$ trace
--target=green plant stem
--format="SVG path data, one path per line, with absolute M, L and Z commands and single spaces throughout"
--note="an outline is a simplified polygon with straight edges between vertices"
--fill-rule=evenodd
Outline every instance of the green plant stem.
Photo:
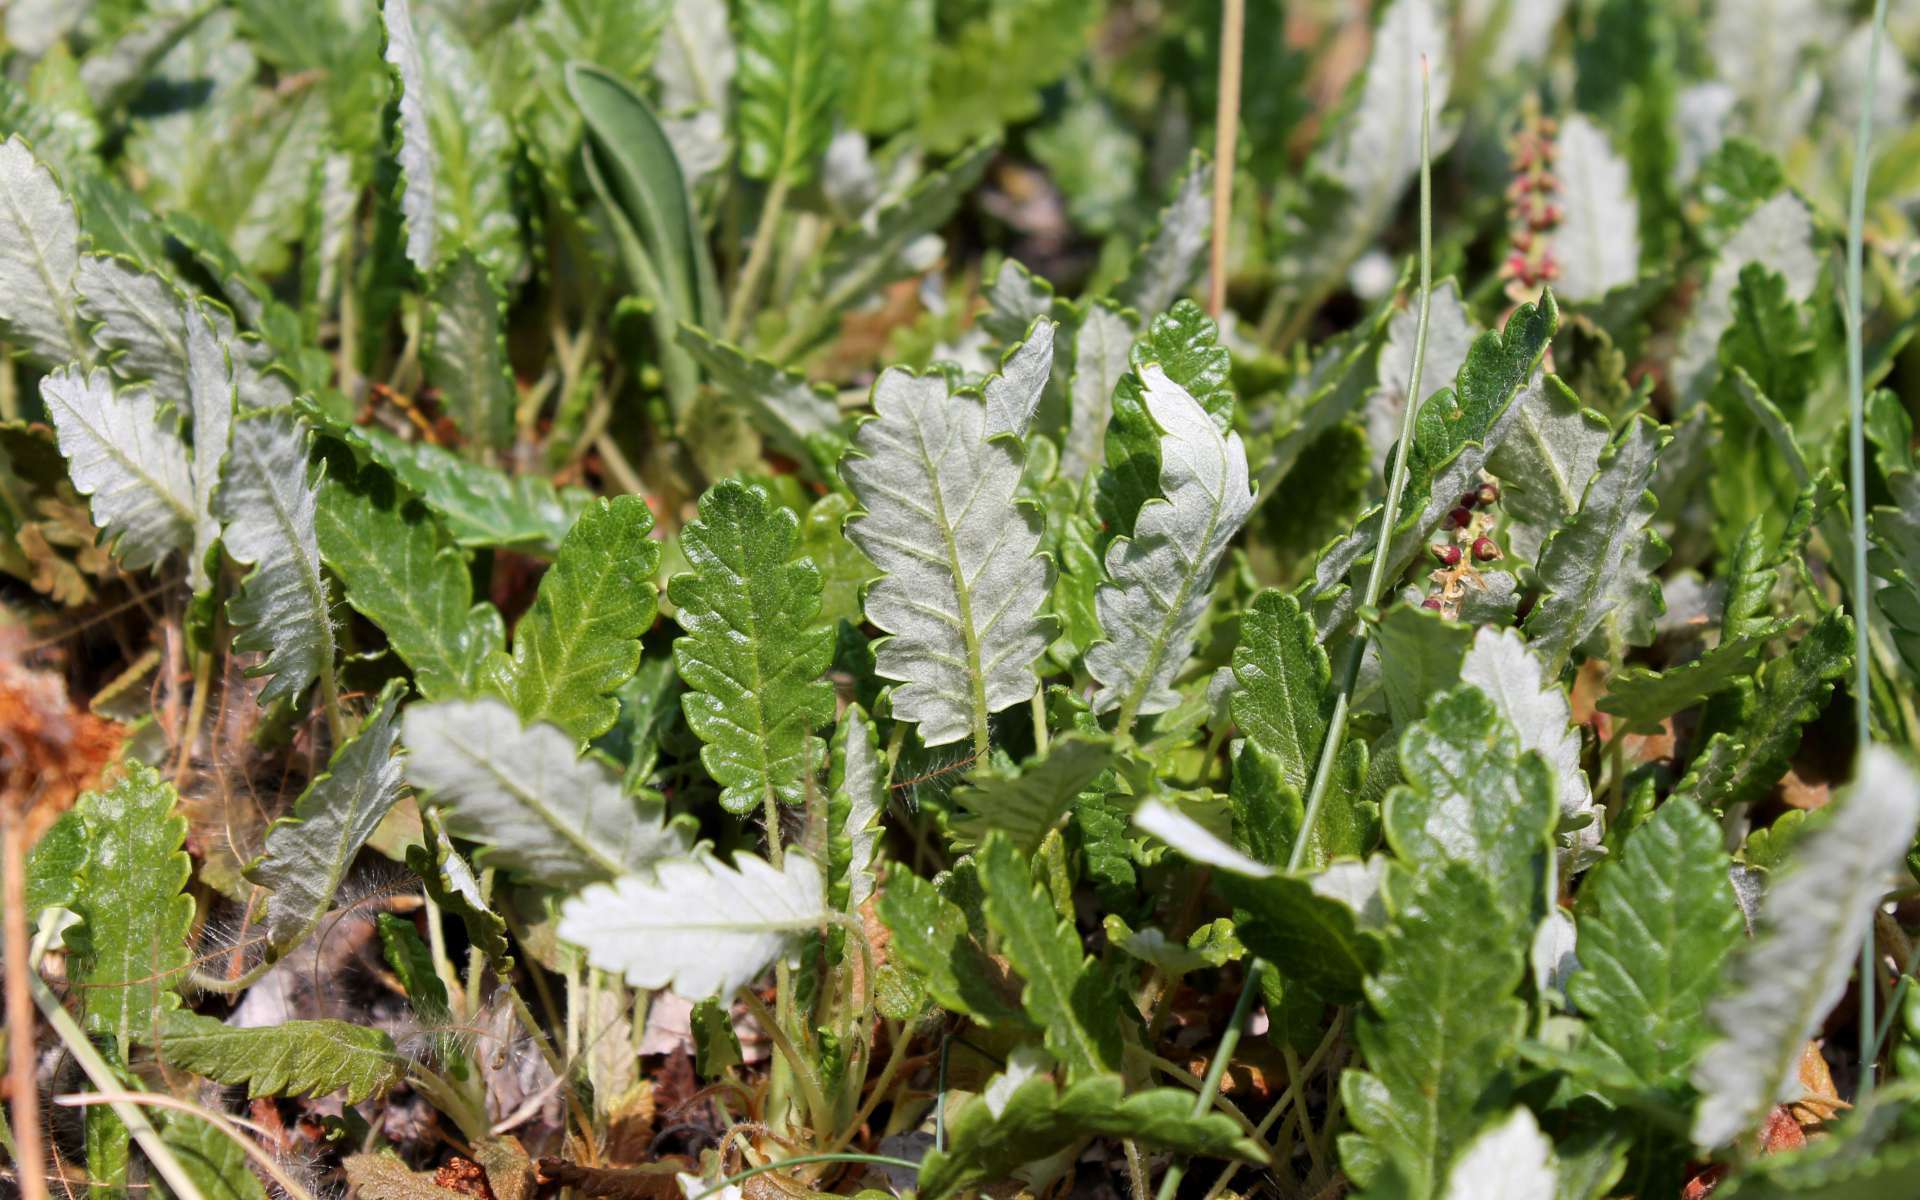
M 1865 203 L 1871 163 L 1872 120 L 1876 94 L 1879 56 L 1886 20 L 1886 0 L 1875 0 L 1870 46 L 1855 141 L 1848 219 L 1846 281 L 1846 350 L 1849 393 L 1849 480 L 1852 532 L 1852 598 L 1856 608 L 1854 699 L 1858 764 L 1871 744 L 1871 675 L 1869 629 L 1871 618 L 1867 545 L 1862 276 L 1863 272 Z M 1861 949 L 1859 1042 L 1860 1052 L 1858 1099 L 1870 1096 L 1876 1079 L 1873 1052 L 1877 980 L 1875 939 L 1870 929 Z
M 1268 964 L 1256 957 L 1250 960 L 1246 980 L 1237 999 L 1235 1007 L 1202 1083 L 1191 1115 L 1196 1118 L 1205 1116 L 1214 1105 L 1221 1079 L 1235 1051 L 1257 990 L 1259 978 Z M 1180 1159 L 1169 1165 L 1156 1194 L 1156 1200 L 1172 1200 L 1184 1175 L 1185 1165 Z
M 812 1163 L 855 1163 L 896 1167 L 912 1171 L 918 1171 L 918 1163 L 900 1158 L 880 1155 L 841 1152 L 804 1155 L 768 1163 L 739 1172 L 720 1180 L 711 1187 L 695 1196 L 691 1200 L 703 1200 L 745 1180 L 767 1172 Z
M 315 1200 L 312 1194 L 285 1171 L 274 1157 L 263 1150 L 230 1119 L 192 1102 L 165 1095 L 122 1091 L 107 1091 L 96 1094 L 76 1094 L 59 1097 L 55 1102 L 65 1107 L 83 1107 L 100 1104 L 124 1104 L 160 1107 L 187 1113 L 209 1124 L 240 1148 L 288 1196 L 296 1200 Z
M 1297 1066 L 1290 1064 L 1288 1085 L 1255 1130 L 1255 1140 L 1263 1142 L 1272 1127 L 1291 1113 L 1302 1128 L 1302 1136 L 1311 1144 L 1310 1114 L 1304 1099 L 1305 1084 L 1316 1073 L 1337 1042 L 1348 1010 L 1344 1008 L 1337 1009 L 1334 1018 L 1306 1062 Z M 1214 1200 L 1230 1183 L 1242 1164 L 1232 1160 L 1225 1166 L 1203 1200 Z
M 832 1128 L 829 1106 L 811 1064 L 801 1055 L 784 1029 L 750 988 L 742 988 L 737 995 L 762 1026 L 780 1054 L 789 1063 L 816 1130 Z M 785 1160 L 790 1164 L 800 1160 Z
M 29 963 L 28 980 L 34 1000 L 42 1015 L 97 1091 L 115 1098 L 106 1100 L 163 1179 L 181 1200 L 205 1200 L 204 1195 L 139 1106 L 121 1098 L 124 1086 L 106 1061 Z
M 849 1144 L 885 1097 L 893 1080 L 906 1060 L 912 1041 L 904 1027 L 894 1027 L 891 1052 L 867 1099 L 854 1114 L 840 1134 L 835 1137 L 829 1147 L 829 1151 L 839 1151 Z
M 1048 752 L 1050 742 L 1044 694 L 1044 689 L 1037 687 L 1031 702 L 1036 753 L 1043 755 Z
M 1407 462 L 1417 414 L 1422 402 L 1421 384 L 1428 339 L 1432 278 L 1431 228 L 1432 224 L 1429 99 L 1429 82 L 1423 57 L 1420 194 L 1420 272 L 1418 320 L 1406 401 L 1373 556 L 1359 608 L 1361 620 L 1349 642 L 1332 712 L 1299 829 L 1289 854 L 1288 871 L 1300 870 L 1329 787 L 1335 759 L 1346 731 L 1351 702 L 1368 636 L 1366 618 L 1376 604 L 1385 582 L 1386 565 L 1409 473 Z
M 756 297 L 768 267 L 771 263 L 779 225 L 788 199 L 789 183 L 785 171 L 775 176 L 760 215 L 751 246 L 739 283 L 732 297 L 725 323 L 725 337 L 730 341 L 738 341 L 755 304 Z

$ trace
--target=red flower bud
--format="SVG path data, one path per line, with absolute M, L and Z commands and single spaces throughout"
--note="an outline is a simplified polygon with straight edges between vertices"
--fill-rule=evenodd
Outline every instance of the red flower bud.
M 1464 507 L 1460 507 L 1450 511 L 1450 518 L 1455 527 L 1466 528 L 1472 521 L 1472 513 L 1470 509 Z
M 1458 545 L 1442 543 L 1433 545 L 1429 548 L 1435 556 L 1446 567 L 1456 567 L 1462 560 L 1462 550 Z
M 1493 483 L 1483 483 L 1476 490 L 1474 494 L 1476 499 L 1480 505 L 1492 505 L 1500 499 L 1500 489 Z
M 1429 610 L 1438 611 L 1442 609 L 1442 601 L 1437 597 L 1427 597 L 1422 604 L 1422 608 Z
M 1492 540 L 1485 537 L 1479 537 L 1472 543 L 1471 550 L 1474 559 L 1481 562 L 1488 562 L 1493 561 L 1501 557 L 1501 552 Z

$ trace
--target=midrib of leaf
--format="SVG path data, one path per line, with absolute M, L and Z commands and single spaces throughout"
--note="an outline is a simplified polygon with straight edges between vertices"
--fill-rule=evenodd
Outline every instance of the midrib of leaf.
M 571 639 L 559 637 L 556 618 L 555 640 L 561 644 L 555 658 L 556 665 L 550 668 L 537 630 L 529 630 L 532 635 L 528 648 L 528 662 L 533 667 L 542 687 L 542 712 L 552 708 L 559 694 L 555 681 L 563 682 L 574 673 L 570 665 L 574 650 L 584 638 L 577 627 Z M 588 594 L 577 604 L 570 607 L 573 615 L 593 612 L 602 598 L 611 572 L 597 572 Z M 522 717 L 530 722 L 540 718 L 540 714 L 521 713 Z
M 972 618 L 971 583 L 965 576 L 951 525 L 946 514 L 940 472 L 926 441 L 924 428 L 917 410 L 909 412 L 922 461 L 931 483 L 933 514 L 945 544 L 949 569 L 954 579 L 960 627 L 967 655 L 966 667 L 971 692 L 973 735 L 976 753 L 985 756 L 989 747 L 985 678 L 978 637 Z M 978 490 L 978 479 L 974 483 L 974 495 Z
M 361 567 L 377 577 L 386 586 L 387 594 L 398 598 L 408 617 L 418 629 L 428 631 L 449 663 L 458 662 L 461 656 L 457 638 L 457 627 L 446 627 L 426 610 L 417 606 L 418 595 L 414 589 L 400 586 L 403 574 L 389 568 L 387 559 L 377 551 L 372 541 L 356 538 L 359 527 L 355 522 L 330 522 L 345 535 L 359 553 Z M 325 515 L 326 506 L 321 504 L 316 520 L 328 520 Z
M 769 752 L 772 723 L 767 708 L 763 650 L 765 642 L 760 623 L 760 598 L 755 589 L 755 572 L 734 575 L 748 601 L 745 607 L 746 633 L 752 650 L 750 657 L 753 680 L 751 705 L 756 721 L 755 739 L 759 765 L 763 808 L 768 816 L 770 829 L 777 825 L 779 798 L 774 782 L 775 763 Z M 749 552 L 743 539 L 736 537 L 732 543 L 739 561 L 745 561 Z M 776 853 L 774 865 L 781 865 Z
M 121 303 L 126 311 L 139 322 L 154 339 L 175 352 L 181 361 L 186 361 L 181 330 L 171 330 L 164 316 L 157 316 L 148 308 L 138 302 L 138 289 L 133 287 L 115 288 L 114 298 Z M 131 264 L 122 259 L 120 264 L 130 270 L 136 269 Z
M 156 495 L 182 520 L 191 526 L 196 516 L 190 507 L 141 467 L 139 463 L 124 451 L 118 439 L 103 432 L 87 419 L 77 406 L 68 405 L 78 415 L 90 434 L 101 443 L 121 466 L 144 483 L 152 494 Z M 119 398 L 115 395 L 110 397 L 108 403 L 117 403 Z
M 475 746 L 461 738 L 458 732 L 447 728 L 445 735 L 448 741 L 477 762 L 484 764 L 486 769 L 505 789 L 518 798 L 546 824 L 608 875 L 617 877 L 625 873 L 624 863 L 608 856 L 573 829 L 536 795 L 522 787 L 518 779 L 503 772 L 490 750 Z
M 1104 1062 L 1099 1047 L 1092 1042 L 1074 1007 L 1074 979 L 1060 979 L 1052 970 L 1052 957 L 1042 949 L 1034 958 L 1032 975 L 1023 968 L 1020 972 L 1030 985 L 1042 985 L 1054 996 L 1058 1011 L 1069 1016 L 1064 1029 L 1080 1054 L 1098 1069 Z M 1034 900 L 1030 895 L 1028 902 L 1007 905 L 1008 915 L 1019 924 L 1023 939 L 1040 947 L 1056 937 L 1059 927 L 1052 925 L 1053 909 L 1049 900 Z M 1032 912 L 1041 912 L 1042 927 L 1036 928 L 1028 918 Z
M 1121 705 L 1115 732 L 1122 738 L 1128 737 L 1138 708 L 1152 682 L 1171 635 L 1199 573 L 1199 562 L 1203 560 L 1205 549 L 1212 545 L 1224 504 L 1225 488 L 1218 492 L 1208 491 L 1212 504 L 1204 534 L 1197 544 L 1203 549 L 1200 556 L 1189 556 L 1177 540 L 1170 540 L 1188 566 L 1176 591 L 1174 603 L 1167 606 L 1159 628 L 1150 642 L 1146 661 Z
M 91 357 L 85 351 L 85 343 L 74 320 L 72 305 L 66 299 L 71 290 L 71 284 L 57 284 L 52 275 L 43 246 L 32 223 L 21 209 L 15 188 L 9 187 L 6 191 L 8 206 L 16 227 L 25 231 L 25 238 L 31 249 L 35 269 L 40 276 L 49 296 L 53 297 L 67 331 L 70 344 L 80 354 L 83 361 L 90 361 Z
M 1525 436 L 1536 448 L 1536 461 L 1544 463 L 1560 502 L 1561 512 L 1576 514 L 1581 506 L 1582 494 L 1573 488 L 1563 470 L 1560 456 L 1554 452 L 1552 440 L 1545 436 L 1532 405 L 1521 404 L 1517 417 L 1518 429 L 1514 431 Z
M 325 583 L 321 577 L 316 548 L 312 558 L 304 553 L 297 523 L 282 501 L 280 489 L 270 486 L 264 489 L 269 495 L 275 520 L 297 566 L 298 577 L 312 612 L 317 615 L 318 636 L 323 644 L 323 653 L 319 656 L 322 679 L 331 676 L 335 651 L 334 633 L 328 615 L 330 607 Z M 296 469 L 305 470 L 304 460 Z
M 781 156 L 776 177 L 782 180 L 792 180 L 801 123 L 798 117 L 802 95 L 798 82 L 806 78 L 805 70 L 807 57 L 803 43 L 811 39 L 795 35 L 790 41 L 787 67 L 789 86 L 782 133 Z M 799 33 L 799 22 L 796 20 L 795 33 Z

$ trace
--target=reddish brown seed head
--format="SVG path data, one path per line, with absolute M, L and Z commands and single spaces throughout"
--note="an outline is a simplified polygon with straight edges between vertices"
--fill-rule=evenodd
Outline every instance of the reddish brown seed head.
M 1459 507 L 1451 511 L 1450 518 L 1454 526 L 1465 529 L 1472 521 L 1472 511 L 1465 507 Z
M 1499 488 L 1494 483 L 1483 483 L 1476 490 L 1474 494 L 1476 499 L 1481 506 L 1491 505 L 1497 502 L 1501 495 Z
M 1433 544 L 1430 548 L 1435 557 L 1446 567 L 1453 567 L 1458 565 L 1463 557 L 1461 549 L 1458 545 L 1447 543 Z
M 1497 546 L 1491 539 L 1485 537 L 1475 538 L 1471 548 L 1472 555 L 1476 561 L 1485 562 L 1493 561 L 1501 557 L 1501 552 Z

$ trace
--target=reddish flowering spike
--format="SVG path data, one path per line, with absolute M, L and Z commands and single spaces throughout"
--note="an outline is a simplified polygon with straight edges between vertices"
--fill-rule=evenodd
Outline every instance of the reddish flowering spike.
M 1493 561 L 1501 557 L 1501 552 L 1498 547 L 1491 539 L 1484 537 L 1479 537 L 1472 544 L 1471 551 L 1475 561 L 1486 562 Z

